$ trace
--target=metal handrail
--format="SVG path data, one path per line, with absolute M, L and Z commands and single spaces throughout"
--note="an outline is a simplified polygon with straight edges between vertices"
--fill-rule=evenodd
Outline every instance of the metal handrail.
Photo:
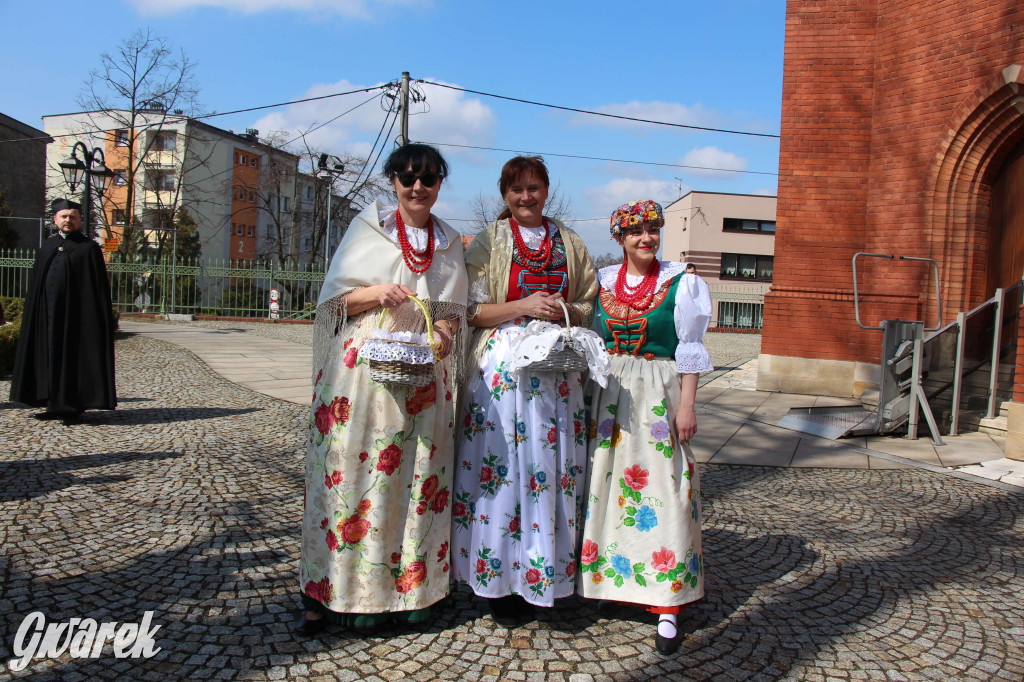
M 909 261 L 930 262 L 934 268 L 938 326 L 933 328 L 924 327 L 924 331 L 937 331 L 941 326 L 942 312 L 940 290 L 939 271 L 937 263 L 934 259 L 904 256 L 895 256 L 888 254 L 880 254 L 859 252 L 853 256 L 852 262 L 855 311 L 857 325 L 866 330 L 882 330 L 883 326 L 866 326 L 861 322 L 859 312 L 859 298 L 857 280 L 857 258 L 863 256 L 880 258 L 892 260 L 896 259 Z
M 1024 282 L 1018 281 L 1007 289 L 997 288 L 992 297 L 980 303 L 969 311 L 958 313 L 956 320 L 935 333 L 929 339 L 937 337 L 954 325 L 958 326 L 957 348 L 954 360 L 954 374 L 950 430 L 949 435 L 954 436 L 958 434 L 963 377 L 963 365 L 966 342 L 964 334 L 969 319 L 993 305 L 996 306 L 991 350 L 989 386 L 989 392 L 985 418 L 990 419 L 994 417 L 998 386 L 998 377 L 1000 365 L 1000 344 L 1002 331 L 1003 309 L 1008 296 L 1018 288 L 1024 287 Z

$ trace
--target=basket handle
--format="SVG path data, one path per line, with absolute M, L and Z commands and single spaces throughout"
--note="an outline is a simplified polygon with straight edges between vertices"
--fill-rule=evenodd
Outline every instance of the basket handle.
M 571 323 L 568 309 L 562 299 L 557 299 L 557 301 L 562 308 L 565 316 L 565 323 L 566 329 L 571 329 Z
M 427 307 L 417 296 L 410 294 L 407 299 L 412 301 L 420 310 L 424 316 L 426 323 L 426 330 L 428 343 L 432 349 L 435 360 L 440 361 L 441 357 L 442 343 L 436 340 L 434 335 L 432 318 Z M 382 322 L 385 313 L 391 309 L 383 307 L 378 322 L 378 327 L 382 326 Z

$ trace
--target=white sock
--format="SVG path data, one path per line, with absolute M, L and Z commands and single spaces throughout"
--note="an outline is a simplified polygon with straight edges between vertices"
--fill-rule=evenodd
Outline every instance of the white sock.
M 658 628 L 658 634 L 669 639 L 673 639 L 677 636 L 676 614 L 661 614 L 659 619 Z

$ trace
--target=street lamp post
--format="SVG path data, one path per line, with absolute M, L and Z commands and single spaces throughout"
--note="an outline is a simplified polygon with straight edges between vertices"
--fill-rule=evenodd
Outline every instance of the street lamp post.
M 331 254 L 330 252 L 331 242 L 331 210 L 333 202 L 333 177 L 344 173 L 344 166 L 340 158 L 336 156 L 330 156 L 326 154 L 321 154 L 318 163 L 319 176 L 324 176 L 328 178 L 327 204 L 327 222 L 325 252 L 325 268 L 329 266 Z
M 97 182 L 97 194 L 101 200 L 104 193 L 109 187 L 115 173 L 106 167 L 103 151 L 98 147 L 89 151 L 86 145 L 80 141 L 76 141 L 70 158 L 59 164 L 67 184 L 73 194 L 79 184 L 84 184 L 83 193 L 83 227 L 87 236 L 92 237 L 91 227 L 93 177 Z M 80 147 L 85 161 L 78 158 L 77 153 Z

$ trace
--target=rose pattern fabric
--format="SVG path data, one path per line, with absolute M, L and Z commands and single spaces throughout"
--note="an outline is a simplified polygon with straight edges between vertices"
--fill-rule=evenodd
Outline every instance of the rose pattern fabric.
M 510 356 L 510 340 L 522 329 L 514 321 L 494 330 L 469 384 L 462 418 L 458 420 L 461 440 L 453 496 L 453 564 L 455 577 L 466 582 L 478 596 L 495 597 L 518 594 L 537 606 L 552 606 L 555 598 L 572 595 L 578 567 L 576 545 L 581 521 L 583 476 L 585 468 L 586 448 L 582 379 L 578 373 L 546 373 L 533 375 L 527 370 L 514 377 L 506 371 L 504 359 Z
M 587 397 L 591 414 L 588 426 L 590 449 L 586 514 L 580 560 L 578 592 L 587 598 L 606 599 L 663 607 L 682 605 L 704 597 L 704 579 L 700 529 L 699 484 L 694 457 L 688 445 L 678 443 L 668 424 L 678 405 L 678 376 L 673 360 L 647 360 L 630 356 L 612 356 L 608 386 L 603 390 L 594 383 Z
M 447 384 L 447 363 L 438 363 L 435 381 L 421 388 L 386 387 L 371 380 L 366 361 L 357 357 L 358 348 L 348 339 L 338 357 L 329 360 L 317 379 L 310 415 L 300 579 L 305 594 L 338 613 L 373 613 L 414 610 L 439 602 L 449 591 L 453 419 L 452 386 Z

